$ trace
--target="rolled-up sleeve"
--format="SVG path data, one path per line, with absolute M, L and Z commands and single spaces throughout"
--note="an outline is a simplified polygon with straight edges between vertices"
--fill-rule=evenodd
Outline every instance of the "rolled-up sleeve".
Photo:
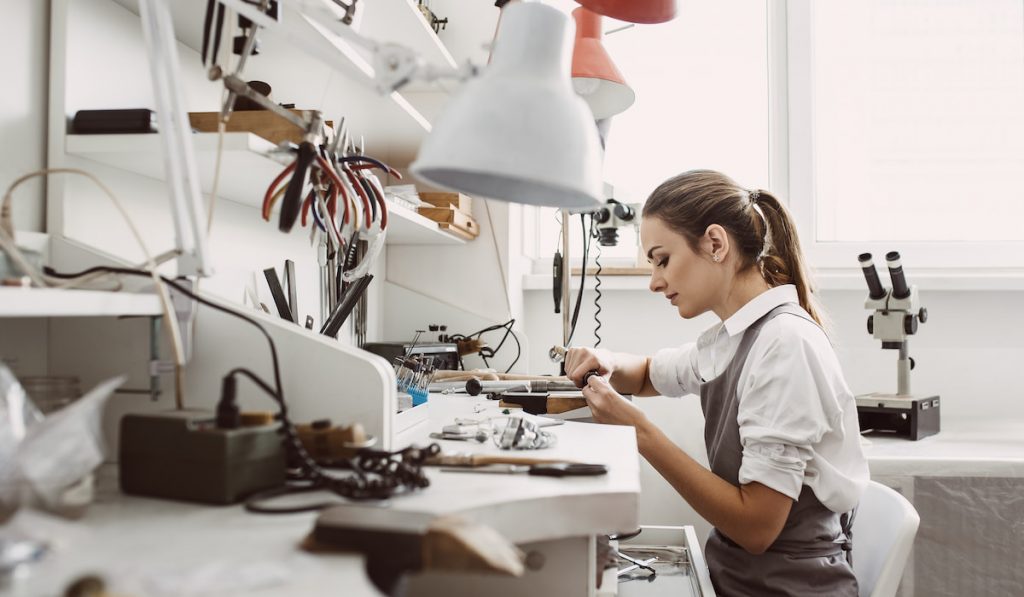
M 812 342 L 798 334 L 782 334 L 755 343 L 747 360 L 747 370 L 738 390 L 740 399 L 737 418 L 743 454 L 738 479 L 740 484 L 758 482 L 795 500 L 799 498 L 807 463 L 814 454 L 812 447 L 831 429 L 834 416 L 825 405 L 834 401 L 833 396 L 822 396 L 832 391 Z
M 658 351 L 651 359 L 648 372 L 652 385 L 661 396 L 678 397 L 698 393 L 701 384 L 697 363 L 697 348 L 695 342 L 675 348 L 668 348 Z

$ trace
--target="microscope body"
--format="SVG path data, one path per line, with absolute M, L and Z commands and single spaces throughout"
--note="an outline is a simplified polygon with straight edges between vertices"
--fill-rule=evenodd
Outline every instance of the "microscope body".
M 893 289 L 885 289 L 881 287 L 868 254 L 862 255 L 861 260 L 871 293 L 865 302 L 865 308 L 874 312 L 867 319 L 867 331 L 882 344 L 882 348 L 897 350 L 899 354 L 897 362 L 897 393 L 874 393 L 856 396 L 856 400 L 861 430 L 892 434 L 914 440 L 938 433 L 940 426 L 939 396 L 914 395 L 911 390 L 911 371 L 914 367 L 914 361 L 909 355 L 908 345 L 910 336 L 915 335 L 920 324 L 927 322 L 928 312 L 921 304 L 917 286 L 906 286 L 898 254 L 889 253 L 890 272 L 893 279 Z

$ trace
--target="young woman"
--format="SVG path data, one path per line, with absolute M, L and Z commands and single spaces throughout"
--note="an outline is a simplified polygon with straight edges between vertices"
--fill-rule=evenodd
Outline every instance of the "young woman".
M 640 453 L 713 528 L 704 551 L 718 595 L 857 595 L 857 585 L 849 559 L 850 539 L 849 522 L 870 474 L 860 446 L 856 407 L 822 323 L 822 314 L 814 299 L 792 219 L 780 201 L 765 191 L 747 191 L 719 172 L 691 171 L 670 179 L 655 190 L 644 207 L 641 229 L 642 246 L 653 267 L 650 290 L 663 294 L 686 320 L 711 310 L 722 320 L 692 343 L 647 357 L 582 348 L 568 351 L 565 372 L 580 386 L 587 372 L 597 370 L 582 389 L 598 422 L 635 426 Z M 689 457 L 621 393 L 640 396 L 700 394 L 710 471 Z

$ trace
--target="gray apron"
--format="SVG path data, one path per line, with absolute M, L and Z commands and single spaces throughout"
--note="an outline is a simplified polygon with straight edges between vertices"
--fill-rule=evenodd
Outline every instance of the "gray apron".
M 823 505 L 805 484 L 777 540 L 761 555 L 750 554 L 714 528 L 707 541 L 705 553 L 715 591 L 719 595 L 791 596 L 820 595 L 857 597 L 858 588 L 849 557 L 852 544 L 849 531 L 853 516 L 835 514 Z M 778 306 L 746 329 L 735 355 L 724 372 L 712 380 L 701 385 L 700 392 L 702 409 L 706 420 L 705 437 L 711 471 L 737 487 L 742 455 L 738 421 L 738 381 L 751 347 L 757 338 L 764 323 L 777 316 L 796 316 L 813 321 L 800 306 L 791 303 Z

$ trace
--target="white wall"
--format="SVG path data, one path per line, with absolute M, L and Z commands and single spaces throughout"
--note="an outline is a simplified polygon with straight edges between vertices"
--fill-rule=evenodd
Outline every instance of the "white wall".
M 410 341 L 415 332 L 435 323 L 448 326 L 448 333 L 468 334 L 515 318 L 514 330 L 520 341 L 520 359 L 513 370 L 526 371 L 529 353 L 529 343 L 524 331 L 522 279 L 529 265 L 521 256 L 520 234 L 509 234 L 509 229 L 518 230 L 522 224 L 522 207 L 499 202 L 474 199 L 473 211 L 481 232 L 477 238 L 461 246 L 389 246 L 387 252 L 387 283 L 384 290 L 382 333 L 384 339 L 392 341 Z M 510 339 L 489 365 L 503 371 L 513 364 L 516 354 L 514 340 Z M 480 357 L 465 358 L 466 368 L 479 368 L 485 366 Z M 494 347 L 501 338 L 502 332 L 492 332 L 483 337 Z M 436 340 L 436 334 L 427 334 L 423 339 Z
M 0 53 L 5 57 L 0 63 L 0 78 L 3 82 L 4 90 L 0 97 L 0 185 L 4 189 L 20 175 L 43 168 L 46 158 L 46 137 L 48 80 L 47 73 L 49 3 L 37 0 L 7 0 L 4 4 L 4 14 L 0 37 Z M 43 231 L 45 217 L 44 184 L 40 179 L 21 185 L 14 197 L 14 221 L 16 229 Z
M 4 91 L 0 95 L 0 192 L 4 191 L 20 175 L 43 168 L 46 162 L 46 138 L 48 83 L 47 72 L 49 3 L 36 0 L 10 0 L 5 3 L 0 38 L 0 52 L 6 58 L 0 62 L 0 81 L 4 81 Z M 26 343 L 23 339 L 44 337 L 47 329 L 45 320 L 27 319 L 14 321 L 0 321 L 0 362 L 8 366 L 19 376 L 45 374 L 47 354 L 45 345 Z M 16 230 L 44 231 L 45 225 L 45 182 L 40 178 L 20 186 L 13 196 L 13 222 Z

